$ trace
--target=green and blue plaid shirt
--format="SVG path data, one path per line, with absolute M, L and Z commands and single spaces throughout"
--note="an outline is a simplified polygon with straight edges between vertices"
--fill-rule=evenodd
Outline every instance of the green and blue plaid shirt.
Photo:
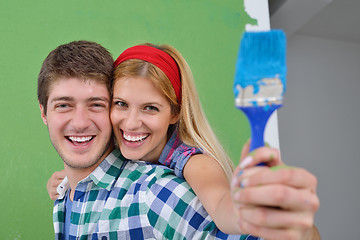
M 173 175 L 173 171 L 163 166 L 155 165 L 140 161 L 132 161 L 124 159 L 119 150 L 116 149 L 86 178 L 79 182 L 75 191 L 72 209 L 69 233 L 71 239 L 152 239 L 257 239 L 250 236 L 229 236 L 218 230 L 210 217 L 190 187 L 184 180 Z M 64 197 L 68 187 L 66 178 L 59 187 L 60 191 L 60 196 L 55 202 L 53 215 L 55 234 L 55 239 L 62 240 L 65 215 L 65 204 Z

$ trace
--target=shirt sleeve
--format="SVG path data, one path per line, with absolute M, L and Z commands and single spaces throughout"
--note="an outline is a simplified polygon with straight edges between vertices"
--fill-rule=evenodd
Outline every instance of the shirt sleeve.
M 184 179 L 183 172 L 184 167 L 187 162 L 191 156 L 198 154 L 202 154 L 202 152 L 199 148 L 191 147 L 188 146 L 184 144 L 182 144 L 174 151 L 170 161 L 170 168 L 174 169 L 174 171 L 175 175 L 179 177 Z
M 158 162 L 163 165 L 168 167 L 174 170 L 175 175 L 183 179 L 183 169 L 190 157 L 194 155 L 204 153 L 201 149 L 194 147 L 189 146 L 182 142 L 179 137 L 176 129 L 172 134 L 169 140 L 165 146 L 159 158 Z

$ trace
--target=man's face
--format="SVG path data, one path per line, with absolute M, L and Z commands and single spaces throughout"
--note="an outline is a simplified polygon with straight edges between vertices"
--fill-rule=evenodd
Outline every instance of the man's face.
M 59 78 L 50 88 L 46 115 L 42 105 L 40 105 L 42 119 L 48 127 L 49 134 L 53 145 L 66 165 L 71 168 L 92 170 L 96 168 L 112 149 L 111 138 L 112 140 L 112 130 L 109 115 L 109 110 L 110 96 L 106 85 L 97 82 L 92 80 L 85 81 L 77 78 Z

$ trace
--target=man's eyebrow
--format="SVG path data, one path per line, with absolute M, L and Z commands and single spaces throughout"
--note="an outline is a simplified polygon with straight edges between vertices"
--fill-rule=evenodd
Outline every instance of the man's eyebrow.
M 59 101 L 74 101 L 76 100 L 72 97 L 66 96 L 61 96 L 59 97 L 54 97 L 51 101 L 51 103 Z M 87 99 L 88 102 L 92 102 L 99 101 L 109 102 L 110 100 L 106 97 L 91 97 Z
M 87 100 L 90 102 L 99 101 L 103 101 L 107 102 L 111 101 L 106 97 L 92 97 Z
M 71 97 L 66 96 L 62 96 L 60 97 L 56 97 L 51 100 L 51 104 L 52 102 L 61 101 L 73 101 L 75 100 Z

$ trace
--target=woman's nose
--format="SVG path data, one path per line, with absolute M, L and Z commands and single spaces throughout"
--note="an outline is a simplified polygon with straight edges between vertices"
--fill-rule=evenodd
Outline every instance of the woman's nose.
M 142 125 L 141 114 L 139 111 L 135 110 L 129 110 L 127 116 L 126 114 L 124 121 L 123 119 L 124 124 L 123 127 L 124 129 L 129 131 L 133 130 L 137 130 Z

